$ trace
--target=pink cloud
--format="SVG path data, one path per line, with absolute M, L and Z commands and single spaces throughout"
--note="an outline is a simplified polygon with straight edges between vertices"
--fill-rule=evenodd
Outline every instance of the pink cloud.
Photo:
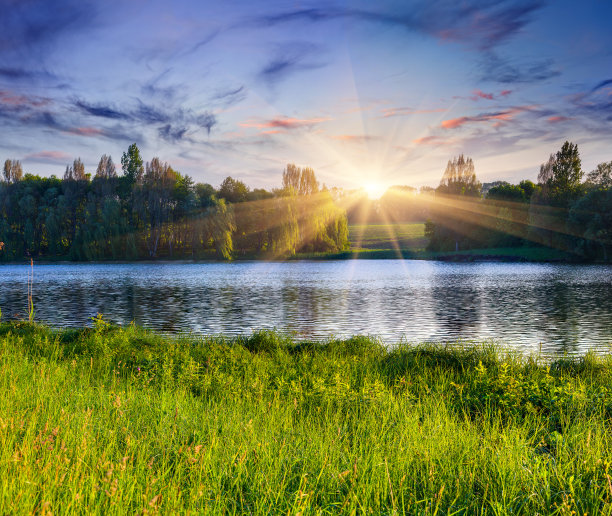
M 478 89 L 473 91 L 473 96 L 469 98 L 473 100 L 485 99 L 492 100 L 494 99 L 494 95 L 491 93 L 486 93 Z
M 506 97 L 512 93 L 512 90 L 502 90 L 499 95 L 503 97 Z
M 441 123 L 441 127 L 445 129 L 454 129 L 462 126 L 468 123 L 494 121 L 492 120 L 501 121 L 510 121 L 519 113 L 532 109 L 533 106 L 520 106 L 503 111 L 491 113 L 487 113 L 475 116 L 466 116 L 453 119 L 445 120 Z
M 42 151 L 25 156 L 25 160 L 40 161 L 63 162 L 71 160 L 71 156 L 64 152 L 60 151 Z
M 556 123 L 565 121 L 573 119 L 571 117 L 561 116 L 552 116 L 548 118 L 548 121 L 551 123 Z
M 258 121 L 251 120 L 239 123 L 239 126 L 260 129 L 273 129 L 290 130 L 299 128 L 308 127 L 327 121 L 330 118 L 319 118 L 303 119 L 288 117 L 280 117 L 268 120 Z
M 68 133 L 84 136 L 97 136 L 103 134 L 103 131 L 97 128 L 89 127 L 79 127 L 75 128 L 72 128 L 67 131 Z
M 442 145 L 446 143 L 446 141 L 441 138 L 437 136 L 430 135 L 430 136 L 421 137 L 414 140 L 412 141 L 417 145 Z
M 16 94 L 12 92 L 4 90 L 0 90 L 0 103 L 11 106 L 16 107 L 21 107 L 25 106 L 32 107 L 40 107 L 49 104 L 50 100 L 45 98 L 37 97 L 29 97 L 22 95 Z
M 374 140 L 376 137 L 369 135 L 356 135 L 345 134 L 341 135 L 334 135 L 330 138 L 337 140 L 347 142 L 362 143 L 368 141 Z

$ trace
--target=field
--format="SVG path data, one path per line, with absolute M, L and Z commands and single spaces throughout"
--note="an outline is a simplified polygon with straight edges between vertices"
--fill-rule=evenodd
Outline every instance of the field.
M 375 340 L 362 337 L 323 343 L 296 342 L 278 333 L 263 332 L 241 338 L 169 339 L 135 327 L 117 329 L 100 320 L 91 329 L 56 331 L 29 323 L 0 323 L 0 514 L 76 513 L 133 514 L 175 513 L 234 514 L 609 514 L 612 509 L 612 433 L 612 358 L 591 356 L 548 363 L 540 358 L 515 355 L 484 345 L 426 345 L 388 349 Z
M 354 224 L 349 226 L 349 239 L 352 249 L 383 250 L 402 250 L 414 252 L 424 250 L 427 244 L 427 239 L 424 235 L 424 223 L 400 223 L 398 224 Z

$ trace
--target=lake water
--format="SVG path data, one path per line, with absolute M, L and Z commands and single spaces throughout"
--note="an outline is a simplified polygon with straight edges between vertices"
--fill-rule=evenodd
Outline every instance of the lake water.
M 106 264 L 34 265 L 34 290 L 35 319 L 57 326 L 80 326 L 91 323 L 90 318 L 101 312 L 108 320 L 124 325 L 132 322 L 167 333 L 190 332 L 200 334 L 245 334 L 264 327 L 293 332 L 299 337 L 318 338 L 359 334 L 376 335 L 390 343 L 404 339 L 413 342 L 464 339 L 491 339 L 528 351 L 541 349 L 545 353 L 581 353 L 589 349 L 604 351 L 612 344 L 612 267 L 599 265 L 484 263 L 463 264 L 428 261 L 376 260 L 349 261 L 251 262 L 196 264 Z M 0 306 L 4 318 L 22 318 L 26 317 L 28 266 L 0 265 Z

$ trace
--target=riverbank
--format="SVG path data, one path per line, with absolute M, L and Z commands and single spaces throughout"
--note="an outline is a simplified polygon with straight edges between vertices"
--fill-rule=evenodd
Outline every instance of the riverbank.
M 0 513 L 50 512 L 141 513 L 170 512 L 283 514 L 312 513 L 464 513 L 468 514 L 605 513 L 611 510 L 612 412 L 612 358 L 591 356 L 547 363 L 537 358 L 510 354 L 485 345 L 401 347 L 389 351 L 374 339 L 358 337 L 319 344 L 295 341 L 270 331 L 230 340 L 222 337 L 169 339 L 135 327 L 119 329 L 99 320 L 92 329 L 58 331 L 27 323 L 0 323 Z

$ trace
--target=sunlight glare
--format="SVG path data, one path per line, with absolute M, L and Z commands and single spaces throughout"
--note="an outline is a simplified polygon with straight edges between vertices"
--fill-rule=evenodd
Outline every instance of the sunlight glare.
M 387 187 L 380 183 L 366 183 L 363 187 L 364 191 L 370 200 L 377 200 L 381 198 L 385 194 Z

